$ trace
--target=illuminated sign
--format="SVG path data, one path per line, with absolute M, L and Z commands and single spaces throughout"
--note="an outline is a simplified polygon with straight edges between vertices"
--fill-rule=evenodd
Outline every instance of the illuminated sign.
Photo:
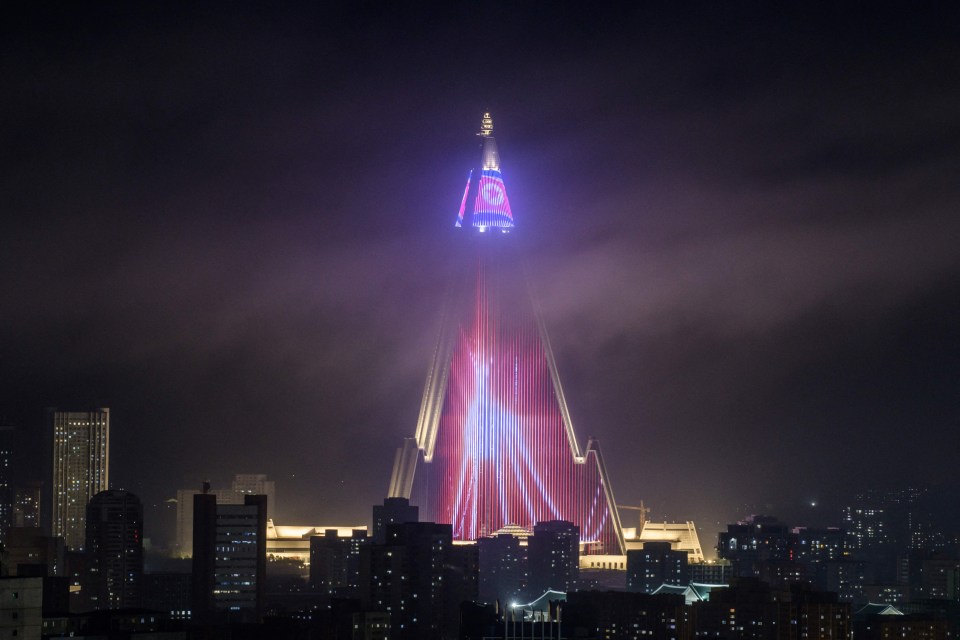
M 514 226 L 513 218 L 502 177 L 499 171 L 488 169 L 482 171 L 475 203 L 472 225 L 476 227 L 487 227 L 510 228 Z

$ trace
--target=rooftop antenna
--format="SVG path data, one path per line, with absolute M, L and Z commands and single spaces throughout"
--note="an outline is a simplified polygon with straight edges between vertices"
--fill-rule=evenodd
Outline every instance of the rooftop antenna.
M 482 118 L 481 123 L 481 131 L 476 135 L 483 137 L 488 137 L 492 135 L 493 129 L 493 120 L 491 115 L 489 112 L 485 112 Z

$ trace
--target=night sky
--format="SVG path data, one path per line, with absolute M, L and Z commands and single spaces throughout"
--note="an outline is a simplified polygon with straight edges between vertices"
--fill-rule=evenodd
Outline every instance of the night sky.
M 111 483 L 155 504 L 208 478 L 221 485 L 235 473 L 266 473 L 277 480 L 277 516 L 288 524 L 362 523 L 387 490 L 394 449 L 413 433 L 450 267 L 457 259 L 450 238 L 467 171 L 476 159 L 480 115 L 491 110 L 517 231 L 545 317 L 579 438 L 599 437 L 619 503 L 649 505 L 653 519 L 694 519 L 708 532 L 755 511 L 779 514 L 795 524 L 835 522 L 836 507 L 859 487 L 956 484 L 960 399 L 960 19 L 946 9 L 806 6 L 787 12 L 762 4 L 707 3 L 678 9 L 597 10 L 578 4 L 451 3 L 444 10 L 400 3 L 358 2 L 307 9 L 225 3 L 205 6 L 49 5 L 3 19 L 0 37 L 2 168 L 0 175 L 0 420 L 19 427 L 18 474 L 38 478 L 43 408 L 112 407 Z

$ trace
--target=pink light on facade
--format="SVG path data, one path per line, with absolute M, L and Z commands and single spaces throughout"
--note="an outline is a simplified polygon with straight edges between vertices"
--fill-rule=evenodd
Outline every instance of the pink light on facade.
M 457 218 L 455 225 L 457 227 L 462 227 L 465 210 L 473 172 L 472 169 L 468 175 L 468 176 Z
M 514 226 L 513 218 L 502 177 L 498 170 L 484 169 L 479 182 L 473 217 L 473 227 L 484 227 L 509 228 Z
M 408 438 L 396 455 L 389 496 L 409 498 L 420 507 L 422 519 L 452 524 L 455 540 L 475 540 L 513 524 L 531 530 L 538 521 L 566 520 L 578 525 L 586 553 L 624 554 L 623 535 L 598 445 L 591 440 L 583 450 L 577 442 L 546 333 L 527 288 L 522 261 L 509 233 L 476 234 L 465 253 L 477 261 L 467 264 L 452 288 L 435 357 L 426 383 L 415 438 Z M 484 130 L 478 181 L 469 176 L 455 224 L 462 234 L 494 228 L 506 232 L 515 225 L 503 180 L 492 125 Z
M 447 380 L 431 458 L 418 465 L 414 496 L 426 518 L 452 524 L 455 540 L 476 540 L 511 524 L 530 529 L 539 521 L 568 519 L 579 527 L 589 553 L 619 553 L 622 547 L 619 524 L 615 519 L 609 488 L 597 450 L 590 446 L 584 455 L 571 441 L 560 394 L 555 387 L 551 364 L 526 288 L 502 265 L 499 252 L 481 252 L 472 303 L 461 317 L 448 365 Z

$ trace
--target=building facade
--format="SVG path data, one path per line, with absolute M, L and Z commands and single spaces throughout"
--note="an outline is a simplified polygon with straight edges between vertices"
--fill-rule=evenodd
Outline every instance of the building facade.
M 459 606 L 465 595 L 464 578 L 457 569 L 463 562 L 454 549 L 451 525 L 420 522 L 388 525 L 385 544 L 370 544 L 361 550 L 361 570 L 362 600 L 365 610 L 389 614 L 390 623 L 390 637 L 395 639 L 426 640 L 456 637 L 459 621 Z
M 12 527 L 21 527 L 40 528 L 41 485 L 37 482 L 18 486 L 13 489 L 12 522 Z
M 11 426 L 0 426 L 0 543 L 4 543 L 8 530 L 14 525 L 14 503 L 15 499 L 14 490 L 11 481 L 11 459 L 13 455 L 13 449 L 12 436 L 15 429 Z
M 521 546 L 519 537 L 506 533 L 483 538 L 477 541 L 479 556 L 479 595 L 482 601 L 491 603 L 499 602 L 502 607 L 514 602 L 519 602 L 525 591 L 527 580 L 527 548 Z
M 579 528 L 571 522 L 563 521 L 547 521 L 538 523 L 534 526 L 534 533 L 528 540 L 528 579 L 527 594 L 532 599 L 537 598 L 549 590 L 564 592 L 576 589 L 579 576 L 579 565 L 580 535 Z
M 51 523 L 52 535 L 63 537 L 70 551 L 79 551 L 83 549 L 86 534 L 85 527 L 87 504 L 94 495 L 109 488 L 109 457 L 110 411 L 107 407 L 92 411 L 80 412 L 53 410 L 49 412 L 53 439 L 53 471 L 51 505 L 52 519 Z
M 245 495 L 265 495 L 270 513 L 266 514 L 269 519 L 275 511 L 275 481 L 271 480 L 264 474 L 236 474 L 229 488 L 214 489 L 207 487 L 200 489 L 182 489 L 177 491 L 176 540 L 172 555 L 179 558 L 191 558 L 193 551 L 193 496 L 203 493 L 209 493 L 215 495 L 218 504 L 244 504 Z
M 505 188 L 491 118 L 486 113 L 482 126 L 480 163 L 469 175 L 455 223 L 455 242 L 459 242 L 464 262 L 451 265 L 450 274 L 454 280 L 433 364 L 427 378 L 415 437 L 407 440 L 397 453 L 388 496 L 408 498 L 420 506 L 423 519 L 451 523 L 455 541 L 475 540 L 514 524 L 531 530 L 538 521 L 567 520 L 578 526 L 587 553 L 624 553 L 624 542 L 615 503 L 598 444 L 591 439 L 583 448 L 575 434 L 545 327 L 530 292 L 520 252 L 513 239 L 514 219 Z
M 310 557 L 309 582 L 314 589 L 326 594 L 348 597 L 356 597 L 360 590 L 360 557 L 361 549 L 372 542 L 365 529 L 355 529 L 350 537 L 340 537 L 337 529 L 328 529 L 321 535 L 310 536 Z
M 42 607 L 44 578 L 38 577 L 25 578 L 20 577 L 0 577 L 0 638 L 41 638 L 41 631 L 43 619 Z
M 374 505 L 372 509 L 373 526 L 372 537 L 376 545 L 385 543 L 387 525 L 400 524 L 407 522 L 419 522 L 419 507 L 412 505 L 408 499 L 400 497 L 389 497 L 384 500 L 382 505 Z
M 246 495 L 242 505 L 218 504 L 215 494 L 205 493 L 194 496 L 192 580 L 192 617 L 200 623 L 229 622 L 260 622 L 263 612 L 266 573 L 267 496 Z
M 568 637 L 597 638 L 624 640 L 686 640 L 690 637 L 688 629 L 688 614 L 682 596 L 675 595 L 636 593 L 617 591 L 582 591 L 568 594 L 562 610 L 563 633 Z M 533 630 L 535 634 L 537 629 L 535 624 Z
M 627 551 L 626 584 L 628 591 L 647 593 L 653 593 L 662 585 L 687 585 L 689 581 L 688 566 L 688 555 L 686 551 L 673 550 L 669 542 L 648 542 L 639 550 L 631 550 Z
M 91 499 L 87 506 L 86 523 L 86 546 L 88 577 L 82 590 L 87 591 L 87 601 L 92 609 L 120 609 L 140 607 L 142 603 L 143 577 L 143 507 L 138 497 L 127 491 L 112 490 L 100 492 Z
M 190 573 L 165 572 L 157 572 L 153 573 L 145 573 L 143 577 L 143 608 L 164 612 L 172 620 L 189 620 L 191 616 L 191 599 L 192 577 Z

